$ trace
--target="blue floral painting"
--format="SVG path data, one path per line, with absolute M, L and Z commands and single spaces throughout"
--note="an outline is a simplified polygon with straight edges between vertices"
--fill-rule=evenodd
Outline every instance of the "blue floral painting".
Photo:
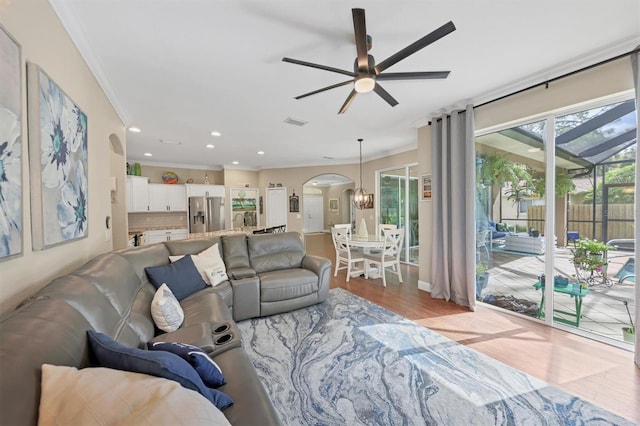
M 32 232 L 34 249 L 42 249 L 87 236 L 88 210 L 88 181 L 87 177 L 88 139 L 87 115 L 35 64 L 28 64 L 29 111 L 30 121 L 30 161 L 32 172 Z M 35 105 L 32 109 L 32 101 Z
M 20 47 L 0 25 L 0 260 L 5 260 L 22 253 L 23 237 L 22 214 L 23 210 L 22 195 L 22 178 L 21 91 L 21 60 Z

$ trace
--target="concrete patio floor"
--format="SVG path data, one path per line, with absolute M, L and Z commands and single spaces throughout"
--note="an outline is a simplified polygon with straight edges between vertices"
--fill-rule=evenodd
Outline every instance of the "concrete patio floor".
M 609 263 L 607 275 L 615 283 L 610 287 L 600 284 L 589 287 L 590 291 L 583 299 L 582 316 L 579 326 L 579 330 L 623 342 L 622 327 L 629 326 L 629 319 L 623 301 L 627 300 L 630 312 L 634 312 L 636 302 L 634 296 L 635 283 L 627 279 L 621 285 L 615 276 L 628 260 L 634 257 L 634 253 L 627 251 L 610 251 L 608 255 Z M 489 282 L 482 292 L 481 297 L 491 294 L 498 296 L 510 296 L 539 304 L 541 299 L 541 290 L 535 290 L 533 286 L 545 269 L 544 254 L 539 256 L 505 251 L 498 246 L 489 251 Z M 576 281 L 574 265 L 570 261 L 572 255 L 568 247 L 556 248 L 556 261 L 554 274 L 569 278 L 570 282 Z M 575 300 L 569 295 L 556 292 L 554 308 L 575 313 Z M 481 259 L 486 263 L 486 256 L 484 250 L 481 254 Z

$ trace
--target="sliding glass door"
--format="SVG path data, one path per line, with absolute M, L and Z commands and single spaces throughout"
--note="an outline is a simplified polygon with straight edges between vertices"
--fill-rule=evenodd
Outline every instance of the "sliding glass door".
M 574 329 L 578 333 L 604 340 L 622 342 L 624 337 L 623 328 L 629 324 L 626 307 L 633 313 L 636 301 L 634 296 L 635 276 L 634 216 L 636 137 L 635 105 L 632 99 L 621 97 L 546 116 L 536 121 L 487 132 L 476 137 L 476 265 L 476 295 L 478 300 L 555 325 Z
M 380 198 L 377 208 L 378 224 L 392 224 L 405 229 L 405 236 L 401 258 L 403 262 L 418 264 L 419 247 L 418 230 L 418 178 L 416 164 L 401 167 L 378 172 L 378 183 Z

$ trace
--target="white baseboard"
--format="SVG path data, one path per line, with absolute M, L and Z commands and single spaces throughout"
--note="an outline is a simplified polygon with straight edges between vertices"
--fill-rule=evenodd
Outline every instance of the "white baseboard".
M 431 290 L 431 284 L 427 282 L 419 280 L 418 281 L 418 289 L 423 291 L 430 292 Z

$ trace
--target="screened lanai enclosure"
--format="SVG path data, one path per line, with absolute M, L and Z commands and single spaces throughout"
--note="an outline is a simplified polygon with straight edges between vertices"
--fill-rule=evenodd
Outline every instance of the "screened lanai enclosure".
M 637 124 L 634 95 L 628 94 L 557 112 L 511 127 L 490 132 L 476 137 L 476 297 L 480 301 L 523 314 L 551 324 L 558 323 L 623 344 L 627 337 L 622 329 L 631 325 L 627 307 L 632 313 L 635 305 L 635 281 L 634 212 Z M 553 285 L 552 300 L 543 300 L 544 287 Z M 545 269 L 551 261 L 553 277 L 545 278 Z M 553 253 L 548 253 L 547 238 L 553 238 Z M 552 182 L 553 197 L 544 197 L 550 189 L 546 182 Z M 544 304 L 553 304 L 553 311 L 545 310 Z M 554 219 L 551 227 L 546 226 L 547 217 Z M 553 203 L 547 216 L 547 202 Z M 553 312 L 553 318 L 544 318 L 549 312 Z M 547 235 L 549 229 L 553 229 L 553 235 Z

